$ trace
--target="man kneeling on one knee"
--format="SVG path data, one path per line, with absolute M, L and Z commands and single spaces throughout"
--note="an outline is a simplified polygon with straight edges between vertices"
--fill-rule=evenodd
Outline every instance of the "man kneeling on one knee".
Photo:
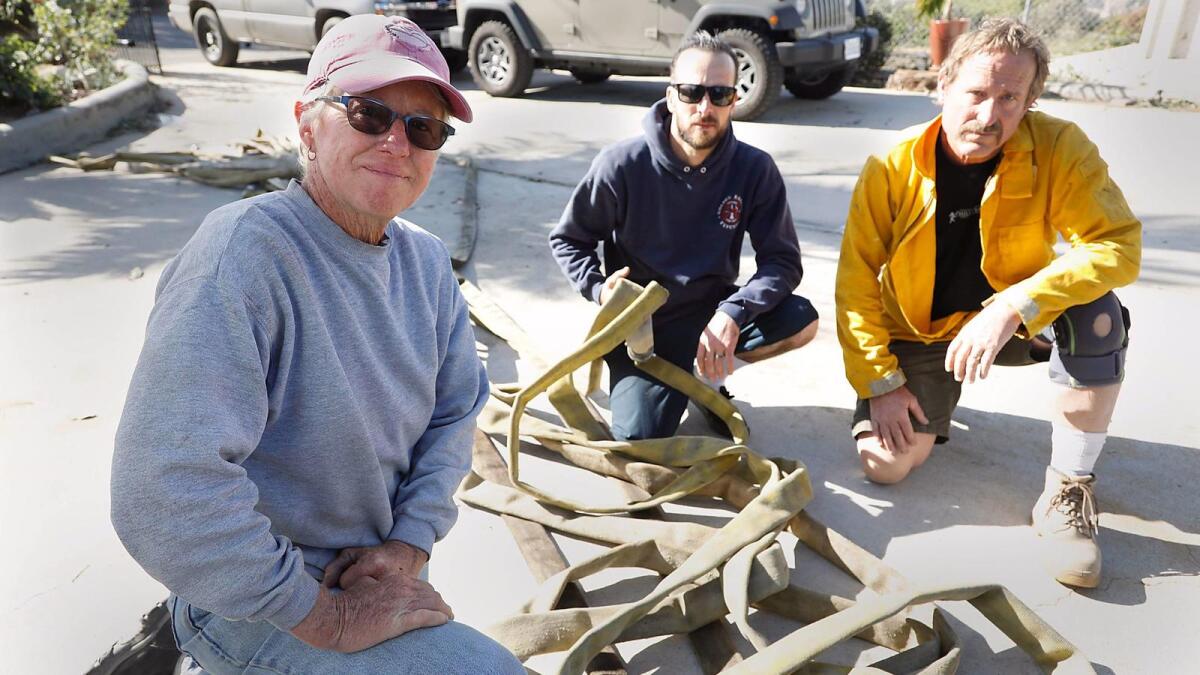
M 755 363 L 809 343 L 817 329 L 817 314 L 809 301 L 792 293 L 802 278 L 800 251 L 781 176 L 770 155 L 735 138 L 730 124 L 737 97 L 737 60 L 730 46 L 703 31 L 690 37 L 675 54 L 665 98 L 652 107 L 643 121 L 643 135 L 603 149 L 575 191 L 549 241 L 557 262 L 583 297 L 602 304 L 622 277 L 643 285 L 656 280 L 671 293 L 666 303 L 652 316 L 655 354 L 690 372 L 694 361 L 700 375 L 728 399 L 724 378 L 735 369 L 736 359 Z M 622 345 L 605 357 L 609 369 L 613 435 L 622 440 L 668 437 L 675 433 L 687 404 L 687 397 L 636 367 Z M 757 271 L 743 287 L 735 286 L 742 244 L 748 233 L 756 252 Z M 725 433 L 724 424 L 704 408 L 709 424 Z M 597 249 L 603 243 L 603 272 Z
M 866 476 L 877 483 L 897 483 L 927 460 L 935 443 L 946 442 L 962 383 L 983 380 L 993 365 L 1019 365 L 1047 360 L 1057 393 L 1052 416 L 1051 463 L 1032 517 L 1056 579 L 1081 588 L 1097 586 L 1101 568 L 1093 469 L 1105 439 L 1123 375 L 1129 317 L 1111 290 L 1135 280 L 1140 262 L 1140 227 L 1094 146 L 1076 125 L 1029 109 L 1042 90 L 1050 60 L 1045 45 L 1016 20 L 991 20 L 958 40 L 938 76 L 942 116 L 913 131 L 886 156 L 869 158 L 855 189 L 843 239 L 836 286 L 839 337 L 849 380 L 859 397 L 852 430 Z M 1060 234 L 1071 247 L 1057 258 L 1052 248 Z

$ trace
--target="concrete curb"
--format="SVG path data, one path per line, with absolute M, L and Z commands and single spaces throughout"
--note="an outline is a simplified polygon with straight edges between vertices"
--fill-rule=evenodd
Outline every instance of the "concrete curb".
M 469 261 L 474 251 L 478 237 L 478 170 L 474 162 L 468 157 L 456 155 L 444 155 L 443 159 L 451 162 L 460 167 L 465 173 L 463 199 L 462 225 L 457 240 L 453 242 L 445 242 L 449 248 L 454 269 L 459 269 Z
M 121 82 L 62 107 L 7 123 L 0 123 L 0 174 L 39 162 L 50 154 L 76 151 L 104 138 L 107 133 L 123 121 L 149 109 L 155 101 L 154 88 L 144 67 L 129 61 L 119 61 L 118 66 L 125 76 Z
M 1051 79 L 1046 82 L 1042 97 L 1049 99 L 1058 99 L 1121 106 L 1146 105 L 1152 104 L 1151 99 L 1141 98 L 1134 95 L 1124 86 L 1102 84 L 1078 81 L 1061 81 Z M 897 69 L 890 75 L 884 88 L 889 90 L 906 91 L 932 94 L 937 88 L 937 70 Z
M 1058 81 L 1050 80 L 1045 83 L 1043 97 L 1123 106 L 1130 106 L 1145 102 L 1129 94 L 1124 86 L 1108 85 L 1075 81 Z

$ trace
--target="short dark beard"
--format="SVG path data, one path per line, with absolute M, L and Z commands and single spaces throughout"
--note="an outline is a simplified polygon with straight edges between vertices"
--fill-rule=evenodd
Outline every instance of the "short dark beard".
M 728 130 L 728 125 L 722 128 L 710 139 L 706 141 L 702 140 L 700 136 L 703 132 L 696 128 L 685 129 L 682 125 L 680 116 L 676 115 L 674 122 L 676 129 L 679 133 L 679 138 L 690 147 L 697 150 L 706 150 L 711 148 L 718 144 Z M 711 118 L 715 122 L 715 118 Z

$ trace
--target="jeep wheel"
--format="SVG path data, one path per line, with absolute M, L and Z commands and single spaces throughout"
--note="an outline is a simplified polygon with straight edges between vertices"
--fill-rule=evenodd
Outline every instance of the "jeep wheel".
M 849 64 L 829 72 L 814 76 L 790 71 L 785 79 L 784 84 L 788 91 L 798 98 L 817 100 L 829 98 L 842 90 L 853 77 L 857 69 L 857 64 Z
M 449 48 L 442 48 L 441 51 L 446 61 L 451 74 L 459 73 L 467 67 L 467 54 L 464 50 Z
M 501 97 L 513 97 L 522 95 L 532 76 L 533 59 L 510 27 L 502 22 L 493 20 L 482 23 L 471 38 L 468 51 L 470 72 L 478 86 L 492 96 Z
M 322 38 L 335 26 L 342 21 L 345 17 L 339 15 L 335 15 L 328 18 L 321 27 L 320 36 Z
M 594 84 L 603 82 L 609 79 L 611 74 L 609 71 L 596 68 L 582 67 L 573 67 L 568 70 L 576 80 L 583 84 Z
M 719 37 L 731 46 L 738 60 L 736 85 L 739 91 L 739 98 L 732 117 L 737 120 L 752 120 L 764 113 L 778 98 L 783 77 L 783 69 L 773 43 L 760 33 L 746 29 L 733 29 L 720 32 Z
M 215 11 L 207 7 L 203 7 L 198 10 L 193 18 L 194 37 L 197 45 L 207 61 L 218 66 L 233 66 L 236 62 L 240 45 L 228 36 L 223 29 Z

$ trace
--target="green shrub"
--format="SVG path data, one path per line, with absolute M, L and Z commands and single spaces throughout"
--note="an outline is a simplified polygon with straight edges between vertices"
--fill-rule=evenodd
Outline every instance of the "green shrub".
M 881 86 L 883 78 L 882 70 L 891 52 L 893 37 L 892 23 L 886 15 L 876 10 L 872 10 L 864 17 L 859 17 L 856 22 L 856 27 L 872 27 L 877 29 L 879 33 L 879 41 L 876 49 L 860 60 L 854 80 L 854 84 L 869 86 Z
M 35 0 L 33 4 L 33 21 L 38 30 L 37 57 L 41 62 L 64 66 L 60 85 L 69 96 L 75 88 L 88 90 L 106 87 L 116 81 L 119 75 L 113 61 L 112 54 L 116 44 L 116 33 L 126 22 L 128 15 L 128 0 Z
M 0 0 L 0 39 L 11 34 L 16 34 L 27 40 L 36 40 L 36 28 L 32 22 L 32 8 L 28 0 Z
M 128 18 L 128 0 L 27 0 L 16 2 L 0 1 L 0 95 L 6 107 L 19 109 L 51 107 L 73 99 L 84 92 L 107 87 L 120 79 L 112 56 L 119 30 Z M 60 66 L 49 79 L 38 77 L 37 67 L 43 64 Z
M 31 108 L 42 109 L 60 106 L 64 99 L 56 86 L 40 77 L 36 70 L 37 63 L 33 57 L 37 44 L 25 40 L 15 34 L 10 34 L 0 39 L 0 107 L 19 113 Z
M 1098 3 L 1091 0 L 1033 0 L 1027 23 L 1042 36 L 1054 57 L 1135 43 L 1139 41 L 1149 0 L 1139 0 L 1120 12 L 1101 18 Z M 929 20 L 918 15 L 917 3 L 911 1 L 867 0 L 868 7 L 883 14 L 891 23 L 893 31 L 892 51 L 922 50 L 928 48 Z M 955 18 L 967 18 L 973 28 L 986 18 L 1003 16 L 1019 18 L 1024 14 L 1025 0 L 954 0 L 952 14 Z

